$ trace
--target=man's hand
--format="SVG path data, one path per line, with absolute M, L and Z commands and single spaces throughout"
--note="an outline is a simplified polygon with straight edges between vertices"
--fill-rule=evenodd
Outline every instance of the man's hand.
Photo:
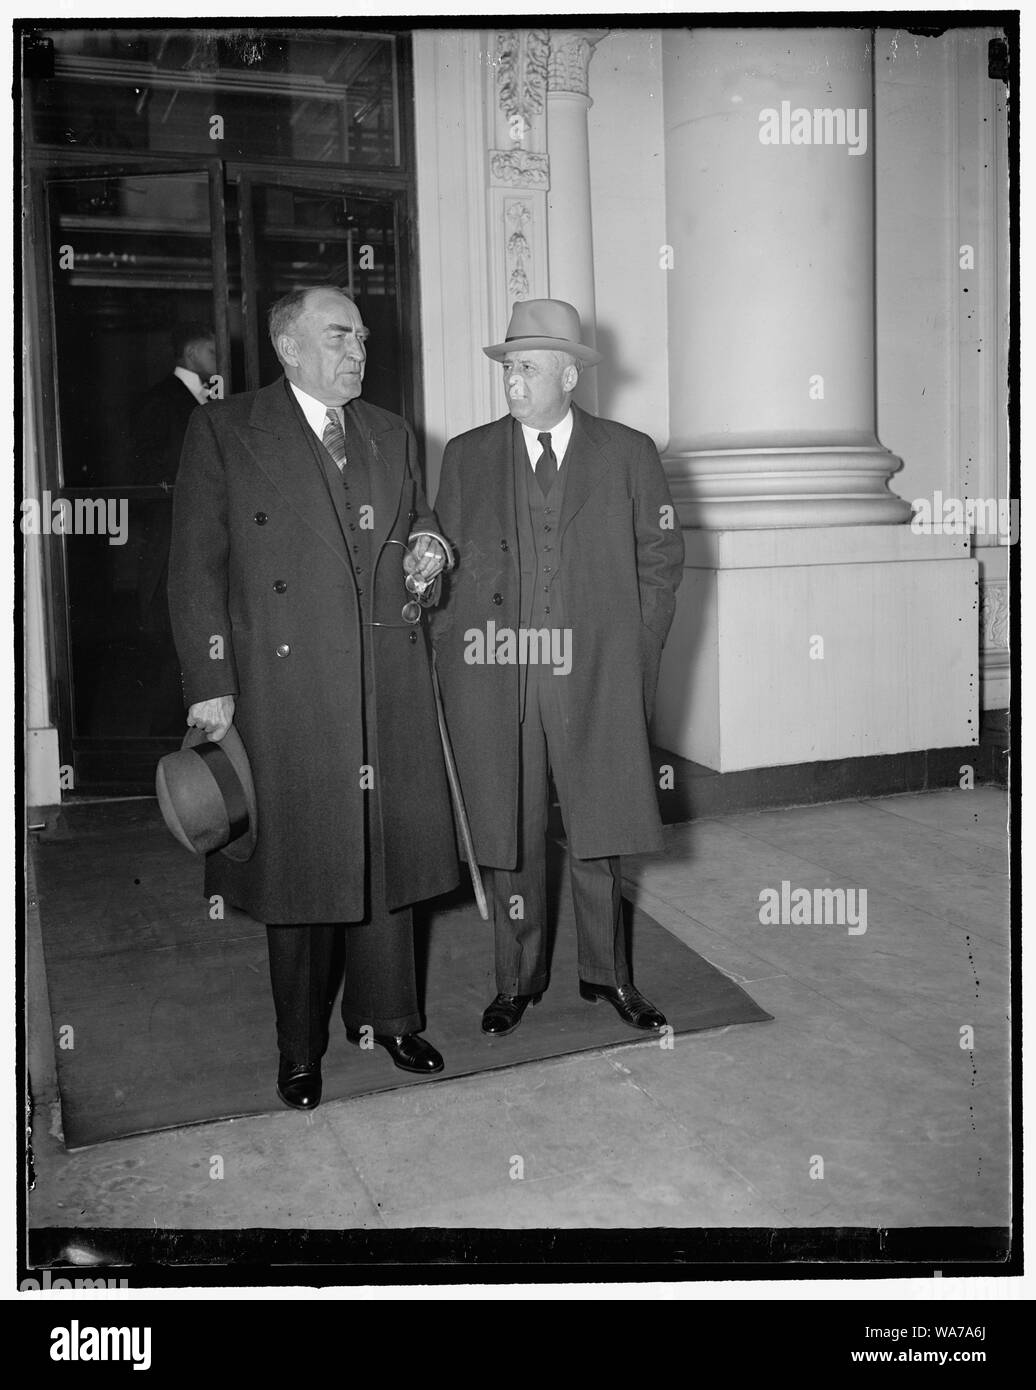
M 227 733 L 233 721 L 235 709 L 235 698 L 231 694 L 195 703 L 188 709 L 187 724 L 201 729 L 206 733 L 210 741 L 221 741 Z
M 439 541 L 432 536 L 421 535 L 416 538 L 412 547 L 404 552 L 403 565 L 405 573 L 427 584 L 446 567 L 446 555 Z

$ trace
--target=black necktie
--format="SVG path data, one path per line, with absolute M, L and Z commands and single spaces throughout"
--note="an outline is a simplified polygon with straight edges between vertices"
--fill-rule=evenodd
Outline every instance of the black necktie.
M 557 461 L 551 446 L 551 432 L 544 432 L 537 435 L 538 440 L 542 446 L 543 451 L 535 466 L 535 474 L 544 496 L 548 496 L 556 479 L 558 470 Z
M 339 411 L 334 408 L 327 408 L 326 421 L 322 436 L 322 442 L 334 460 L 340 471 L 345 469 L 346 457 L 345 438 L 343 426 L 339 417 Z

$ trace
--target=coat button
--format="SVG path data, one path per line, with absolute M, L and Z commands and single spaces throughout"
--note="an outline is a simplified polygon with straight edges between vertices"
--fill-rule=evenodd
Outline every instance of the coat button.
M 273 585 L 274 591 L 279 594 L 283 594 L 287 588 L 286 582 L 282 580 L 276 580 Z
M 290 645 L 286 643 L 281 643 L 276 649 L 276 655 L 281 658 L 287 657 L 290 653 Z
M 418 638 L 416 631 L 412 631 L 408 634 L 409 640 L 412 644 L 417 642 Z
M 255 512 L 254 519 L 255 523 L 259 525 L 264 525 L 268 522 L 268 517 L 266 513 L 261 511 Z
M 497 605 L 501 605 L 503 601 L 501 594 L 497 593 L 493 593 L 492 600 L 493 604 Z

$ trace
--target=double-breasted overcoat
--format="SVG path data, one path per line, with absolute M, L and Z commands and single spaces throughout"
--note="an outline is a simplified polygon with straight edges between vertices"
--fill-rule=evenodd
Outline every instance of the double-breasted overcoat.
M 187 705 L 224 694 L 236 696 L 235 724 L 249 756 L 257 795 L 258 840 L 251 860 L 237 864 L 218 852 L 207 857 L 205 892 L 220 894 L 258 920 L 280 924 L 360 921 L 365 914 L 365 806 L 376 778 L 388 906 L 392 909 L 448 891 L 458 880 L 456 844 L 432 689 L 425 626 L 411 627 L 400 619 L 405 593 L 401 548 L 415 531 L 440 531 L 419 480 L 414 438 L 404 420 L 358 399 L 348 407 L 369 448 L 371 575 L 355 575 L 346 538 L 353 517 L 327 477 L 318 445 L 283 379 L 270 386 L 198 408 L 191 417 L 175 489 L 168 597 Z M 371 675 L 365 691 L 363 616 L 360 588 L 369 592 Z

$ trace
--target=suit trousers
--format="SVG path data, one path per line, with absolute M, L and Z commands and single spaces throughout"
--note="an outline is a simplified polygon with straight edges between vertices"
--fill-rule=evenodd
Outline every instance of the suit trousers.
M 494 922 L 496 988 L 507 995 L 539 993 L 547 987 L 547 963 L 546 833 L 549 813 L 549 775 L 553 775 L 564 821 L 568 821 L 569 803 L 566 690 L 564 676 L 529 668 L 525 715 L 520 725 L 519 824 L 518 862 L 515 870 L 490 869 Z M 621 877 L 619 856 L 584 860 L 568 856 L 577 938 L 579 978 L 589 983 L 618 986 L 629 982 L 621 908 Z
M 329 1020 L 336 986 L 335 965 L 341 954 L 335 948 L 344 944 L 345 972 L 340 1014 L 346 1026 L 357 1030 L 368 1024 L 376 1033 L 396 1036 L 418 1031 L 424 1026 L 417 1000 L 412 911 L 409 907 L 390 911 L 387 906 L 377 769 L 369 792 L 365 793 L 366 915 L 361 923 L 267 924 L 267 942 L 279 1051 L 292 1062 L 317 1061 L 327 1049 Z M 365 663 L 368 709 L 371 706 L 369 646 Z

